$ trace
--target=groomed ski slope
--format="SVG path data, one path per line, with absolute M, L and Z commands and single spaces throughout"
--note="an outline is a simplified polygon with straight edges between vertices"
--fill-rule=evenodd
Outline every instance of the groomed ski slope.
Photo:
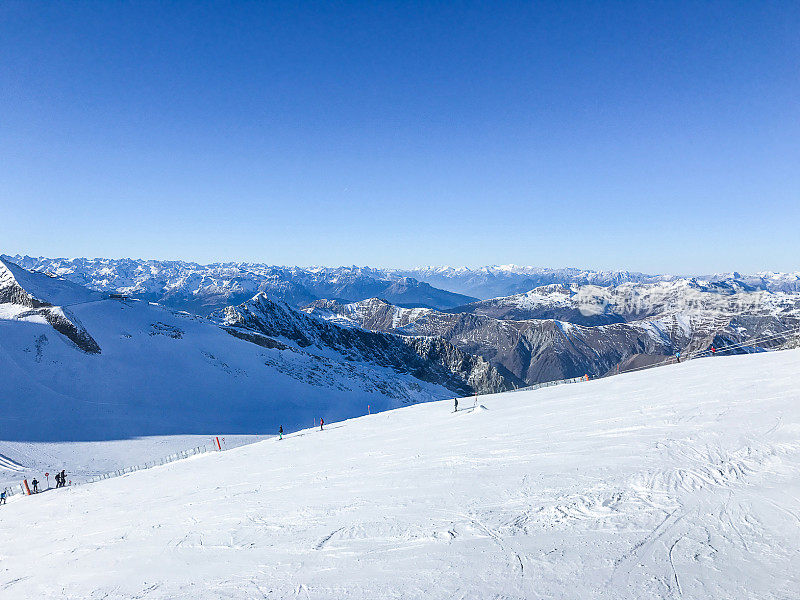
M 266 598 L 576 598 L 653 598 L 787 599 L 800 597 L 800 350 L 707 359 L 585 383 L 483 397 L 474 411 L 471 400 L 461 400 L 462 411 L 453 415 L 450 401 L 423 404 L 330 425 L 324 432 L 309 430 L 217 454 L 205 455 L 100 483 L 15 499 L 0 508 L 0 596 L 10 598 L 129 599 Z

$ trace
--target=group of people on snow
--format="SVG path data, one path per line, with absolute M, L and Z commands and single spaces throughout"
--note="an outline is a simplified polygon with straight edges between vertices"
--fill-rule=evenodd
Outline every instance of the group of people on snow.
M 65 470 L 60 470 L 62 471 L 56 473 L 55 477 L 56 483 L 56 488 L 65 487 L 66 485 L 66 475 Z M 31 482 L 31 493 L 39 493 L 39 482 L 35 477 Z M 49 489 L 49 483 L 48 486 Z
M 55 474 L 56 488 L 65 487 L 67 482 L 65 469 Z M 40 494 L 39 481 L 34 477 L 31 481 L 29 492 L 31 494 Z M 0 493 L 0 504 L 7 504 L 8 491 L 3 489 Z M 27 479 L 26 481 L 26 487 L 27 485 Z
M 65 470 L 60 471 L 62 472 L 56 474 L 55 479 L 56 477 L 57 488 L 66 486 L 66 477 Z

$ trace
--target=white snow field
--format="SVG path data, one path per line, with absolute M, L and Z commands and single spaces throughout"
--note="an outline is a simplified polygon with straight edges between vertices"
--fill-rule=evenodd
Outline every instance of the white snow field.
M 794 599 L 800 595 L 800 350 L 706 359 L 584 383 L 479 398 L 477 409 L 468 398 L 454 415 L 451 402 L 426 403 L 342 422 L 219 453 L 208 454 L 103 482 L 12 499 L 0 509 L 0 597 L 77 599 L 380 598 L 659 598 Z

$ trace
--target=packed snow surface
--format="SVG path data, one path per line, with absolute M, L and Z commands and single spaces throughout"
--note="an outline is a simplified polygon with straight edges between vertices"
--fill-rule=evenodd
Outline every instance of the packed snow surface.
M 599 380 L 539 390 L 462 399 L 456 414 L 450 402 L 432 402 L 337 423 L 215 454 L 205 455 L 107 481 L 25 497 L 17 496 L 0 509 L 0 592 L 7 597 L 90 599 L 321 598 L 664 598 L 785 599 L 800 597 L 800 389 L 797 384 L 800 350 L 711 358 Z

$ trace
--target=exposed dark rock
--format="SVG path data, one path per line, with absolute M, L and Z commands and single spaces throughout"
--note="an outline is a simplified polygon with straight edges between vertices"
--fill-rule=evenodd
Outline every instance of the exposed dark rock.
M 231 335 L 238 338 L 255 344 L 265 348 L 284 350 L 288 348 L 286 345 L 282 344 L 271 338 L 251 331 L 237 329 L 232 327 L 223 327 L 222 329 Z
M 457 393 L 485 393 L 501 391 L 521 386 L 523 382 L 504 369 L 500 371 L 479 357 L 470 356 L 443 339 L 411 339 L 398 335 L 374 332 L 358 328 L 345 328 L 310 316 L 283 304 L 275 303 L 262 294 L 239 306 L 226 308 L 217 315 L 227 327 L 246 328 L 273 338 L 284 338 L 302 348 L 316 347 L 320 350 L 332 350 L 349 360 L 367 362 L 392 369 L 399 373 L 408 373 L 424 381 L 441 385 Z

